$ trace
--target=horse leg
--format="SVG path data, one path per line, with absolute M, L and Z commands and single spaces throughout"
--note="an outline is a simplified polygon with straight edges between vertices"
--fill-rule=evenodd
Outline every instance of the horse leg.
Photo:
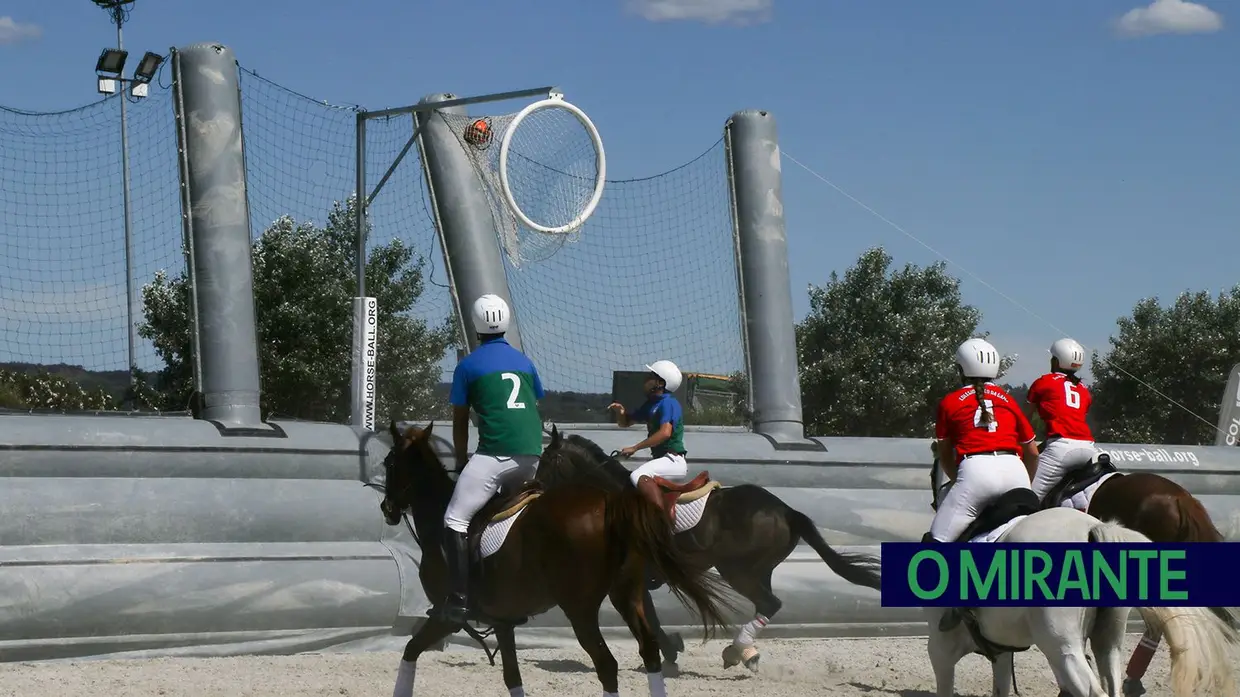
M 649 689 L 651 697 L 666 697 L 666 690 L 658 641 L 645 613 L 645 607 L 642 596 L 648 595 L 640 583 L 634 584 L 620 584 L 610 592 L 610 600 L 638 642 L 640 655 L 647 674 Z
M 502 671 L 505 684 L 509 691 L 510 697 L 525 697 L 515 646 L 515 633 L 512 625 L 500 624 L 494 627 L 494 634 L 497 640 L 502 662 Z
M 768 625 L 771 619 L 782 607 L 782 602 L 774 595 L 771 587 L 774 564 L 762 571 L 762 566 L 754 567 L 730 562 L 717 564 L 716 568 L 721 576 L 734 590 L 755 604 L 755 617 L 739 629 L 732 643 L 723 650 L 722 656 L 725 669 L 741 663 L 752 672 L 758 672 L 760 655 L 756 647 L 756 640 L 761 631 Z
M 1012 686 L 1014 673 L 1014 653 L 999 653 L 992 665 L 992 697 L 1008 697 Z
M 1103 697 L 1103 691 L 1096 674 L 1085 657 L 1082 614 L 1086 610 L 1079 608 L 1036 608 L 1030 620 L 1030 630 L 1033 640 L 1047 659 L 1060 689 L 1060 697 Z
M 618 663 L 607 646 L 598 623 L 598 606 L 591 609 L 578 607 L 566 608 L 561 605 L 580 645 L 591 658 L 603 689 L 603 697 L 618 697 Z M 655 650 L 656 657 L 659 652 L 656 645 Z
M 398 670 L 393 693 L 393 697 L 412 697 L 416 672 L 416 662 L 420 655 L 453 633 L 456 628 L 437 619 L 431 618 L 424 624 L 420 628 L 406 644 Z
M 646 620 L 655 634 L 665 663 L 675 664 L 679 653 L 684 651 L 685 646 L 683 638 L 678 632 L 671 635 L 665 633 L 658 618 L 650 590 L 646 589 L 643 594 L 643 605 Z
M 1108 697 L 1118 697 L 1120 688 L 1122 644 L 1130 608 L 1099 608 L 1092 631 L 1089 638 L 1103 687 Z
M 954 697 L 954 670 L 958 661 L 971 651 L 971 642 L 962 641 L 958 635 L 964 634 L 963 630 L 959 629 L 944 633 L 938 629 L 938 613 L 934 612 L 929 623 L 929 633 L 926 646 L 935 676 L 936 686 L 936 697 Z
M 1122 689 L 1125 697 L 1138 697 L 1146 692 L 1142 680 L 1161 640 L 1161 636 L 1147 627 L 1139 641 L 1128 663 Z

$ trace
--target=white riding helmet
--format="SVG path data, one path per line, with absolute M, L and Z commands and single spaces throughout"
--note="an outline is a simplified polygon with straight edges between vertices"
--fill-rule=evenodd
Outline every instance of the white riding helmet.
M 1084 349 L 1078 342 L 1070 338 L 1063 338 L 1054 342 L 1050 349 L 1051 356 L 1058 359 L 1059 367 L 1064 370 L 1076 370 L 1082 367 L 1085 357 Z
M 662 378 L 665 383 L 665 390 L 668 392 L 676 392 L 682 381 L 682 374 L 678 367 L 670 360 L 659 360 L 651 364 L 646 366 L 647 369 Z
M 475 301 L 472 308 L 473 325 L 477 334 L 488 335 L 501 334 L 506 332 L 509 326 L 510 318 L 510 311 L 508 305 L 503 298 L 494 294 L 484 294 Z
M 958 348 L 955 355 L 955 362 L 962 370 L 965 377 L 972 379 L 996 379 L 1000 368 L 1000 357 L 996 348 L 984 339 L 978 338 L 971 338 L 962 343 Z

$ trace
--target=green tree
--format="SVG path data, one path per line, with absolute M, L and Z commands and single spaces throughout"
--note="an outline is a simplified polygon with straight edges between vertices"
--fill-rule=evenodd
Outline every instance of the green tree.
M 1214 298 L 1208 292 L 1181 293 L 1172 305 L 1164 308 L 1155 297 L 1137 302 L 1129 316 L 1118 318 L 1118 336 L 1110 337 L 1110 349 L 1104 358 L 1094 351 L 1092 363 L 1094 407 L 1090 411 L 1097 415 L 1100 440 L 1119 443 L 1213 444 L 1220 399 L 1232 366 L 1240 359 L 1240 284 Z
M 355 293 L 356 228 L 354 199 L 334 204 L 323 227 L 297 222 L 287 215 L 278 219 L 253 244 L 254 285 L 259 339 L 263 413 L 313 420 L 347 422 L 350 415 L 350 382 L 352 355 L 352 298 Z M 369 251 L 366 266 L 366 292 L 378 303 L 377 420 L 439 417 L 447 410 L 437 390 L 441 376 L 438 364 L 446 350 L 457 345 L 450 317 L 434 328 L 409 313 L 425 289 L 425 260 L 397 239 Z M 166 365 L 158 376 L 160 385 L 156 391 L 144 387 L 137 392 L 158 409 L 185 409 L 192 387 L 189 284 L 185 274 L 172 278 L 161 270 L 143 289 L 145 317 L 138 334 L 150 340 Z
M 810 286 L 810 313 L 796 328 L 804 420 L 807 432 L 818 435 L 885 437 L 932 437 L 935 409 L 940 399 L 959 384 L 952 358 L 959 343 L 976 334 L 981 312 L 962 301 L 958 280 L 947 273 L 943 262 L 922 268 L 911 265 L 889 273 L 892 259 L 880 246 L 866 250 L 842 278 L 833 272 L 826 286 Z M 1013 357 L 1003 357 L 1003 371 L 1012 365 Z
M 66 412 L 105 411 L 116 410 L 118 406 L 117 400 L 100 387 L 87 388 L 75 380 L 45 370 L 27 371 L 0 370 L 0 408 Z

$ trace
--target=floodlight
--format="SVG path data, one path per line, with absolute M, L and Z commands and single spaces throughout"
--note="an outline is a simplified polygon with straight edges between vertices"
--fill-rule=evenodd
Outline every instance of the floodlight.
M 143 56 L 134 72 L 134 80 L 139 83 L 148 83 L 153 79 L 164 58 L 159 54 L 148 51 Z
M 116 92 L 118 80 L 114 78 L 102 77 L 101 75 L 97 80 L 97 88 L 99 93 L 104 94 L 112 94 Z
M 135 82 L 137 81 L 131 83 L 131 93 L 134 98 L 143 98 L 149 96 L 149 83 L 143 82 Z
M 106 73 L 116 75 L 120 75 L 123 70 L 128 55 L 127 51 L 118 49 L 104 49 L 97 62 L 96 69 L 97 73 Z

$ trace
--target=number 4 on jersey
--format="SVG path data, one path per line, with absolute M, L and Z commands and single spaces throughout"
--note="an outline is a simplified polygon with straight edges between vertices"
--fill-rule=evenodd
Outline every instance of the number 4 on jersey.
M 512 409 L 526 409 L 525 403 L 517 400 L 521 386 L 521 380 L 519 375 L 514 373 L 505 372 L 501 374 L 501 378 L 512 383 L 512 388 L 506 404 L 507 408 Z
M 1066 405 L 1071 408 L 1075 409 L 1079 409 L 1081 405 L 1081 400 L 1080 395 L 1077 391 L 1074 384 L 1070 381 L 1065 380 L 1063 383 L 1065 394 Z
M 992 400 L 987 399 L 982 401 L 991 415 L 991 421 L 984 427 L 990 432 L 996 432 L 998 427 L 997 418 Z M 975 427 L 980 428 L 984 428 L 981 422 L 982 414 L 982 408 L 979 406 L 975 411 L 973 422 Z

